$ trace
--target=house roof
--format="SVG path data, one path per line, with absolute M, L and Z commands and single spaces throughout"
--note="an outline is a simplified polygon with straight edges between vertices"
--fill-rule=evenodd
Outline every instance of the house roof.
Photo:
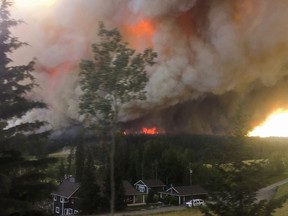
M 146 186 L 151 188 L 152 187 L 162 187 L 166 185 L 160 180 L 156 179 L 142 179 L 144 180 L 140 180 L 133 185 L 135 185 L 141 183 L 145 185 L 146 185 Z
M 129 196 L 134 195 L 141 195 L 145 194 L 145 193 L 137 191 L 128 181 L 123 181 L 123 184 L 125 195 Z
M 177 186 L 171 187 L 164 192 L 161 193 L 166 194 L 174 194 L 178 196 L 185 196 L 194 195 L 207 194 L 207 191 L 200 186 L 198 185 L 193 185 L 189 186 Z
M 65 179 L 58 187 L 56 191 L 51 193 L 51 195 L 61 196 L 62 197 L 69 198 L 80 188 L 80 184 L 72 181 L 69 180 L 71 179 Z

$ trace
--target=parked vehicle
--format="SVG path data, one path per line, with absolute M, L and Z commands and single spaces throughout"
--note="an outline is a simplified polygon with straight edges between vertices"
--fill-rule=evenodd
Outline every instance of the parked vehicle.
M 195 206 L 201 206 L 205 205 L 205 204 L 204 200 L 200 199 L 194 199 L 192 200 L 191 200 L 187 202 L 186 203 L 186 207 L 190 207 L 188 208 Z

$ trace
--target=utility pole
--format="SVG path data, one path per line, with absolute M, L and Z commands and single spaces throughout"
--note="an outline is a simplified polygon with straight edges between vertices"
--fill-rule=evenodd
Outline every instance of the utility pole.
M 192 185 L 192 175 L 193 171 L 191 167 L 191 163 L 189 163 L 189 167 L 190 181 L 190 185 Z

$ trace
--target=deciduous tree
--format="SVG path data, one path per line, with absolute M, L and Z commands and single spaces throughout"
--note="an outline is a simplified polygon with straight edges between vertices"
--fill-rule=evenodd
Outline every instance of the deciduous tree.
M 93 60 L 82 60 L 80 67 L 80 81 L 83 93 L 80 104 L 81 113 L 85 115 L 87 120 L 90 120 L 89 125 L 102 132 L 102 136 L 105 137 L 107 142 L 111 144 L 110 153 L 110 164 L 111 192 L 110 211 L 112 215 L 114 214 L 115 198 L 114 169 L 115 137 L 118 131 L 119 115 L 120 108 L 125 104 L 134 100 L 141 100 L 145 99 L 145 87 L 148 79 L 146 73 L 146 68 L 153 65 L 156 54 L 153 50 L 147 49 L 140 53 L 136 53 L 134 49 L 129 48 L 128 44 L 123 42 L 120 32 L 117 29 L 107 30 L 102 22 L 100 23 L 98 32 L 99 42 L 92 45 L 93 56 Z

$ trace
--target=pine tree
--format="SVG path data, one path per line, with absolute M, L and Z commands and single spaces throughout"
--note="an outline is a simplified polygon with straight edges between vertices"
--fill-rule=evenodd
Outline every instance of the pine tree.
M 57 179 L 59 182 L 63 182 L 61 181 L 63 180 L 66 173 L 64 162 L 64 159 L 61 159 L 60 163 L 57 168 Z
M 56 160 L 46 158 L 31 160 L 26 159 L 18 149 L 26 144 L 33 142 L 40 142 L 43 138 L 43 134 L 34 134 L 38 129 L 46 123 L 39 121 L 24 123 L 12 126 L 8 124 L 10 120 L 21 118 L 25 114 L 33 109 L 40 108 L 46 108 L 45 104 L 41 102 L 28 100 L 26 96 L 36 85 L 35 80 L 31 73 L 33 70 L 34 62 L 32 61 L 25 65 L 15 66 L 9 56 L 13 52 L 26 44 L 18 40 L 18 38 L 13 36 L 10 29 L 21 23 L 21 21 L 10 18 L 9 8 L 12 6 L 13 2 L 9 0 L 1 0 L 0 3 L 0 102 L 0 186 L 0 200 L 1 206 L 0 211 L 0 215 L 28 215 L 32 211 L 36 214 L 43 214 L 39 211 L 34 209 L 35 207 L 34 203 L 40 201 L 48 196 L 53 186 L 47 179 L 44 173 L 49 163 L 54 162 Z
M 94 163 L 93 157 L 91 152 L 89 152 L 88 155 L 87 159 L 86 159 L 81 183 L 79 195 L 80 199 L 80 208 L 83 214 L 89 214 L 97 212 L 98 209 L 99 211 L 101 200 L 100 193 L 100 189 L 97 183 L 96 184 L 96 179 Z
M 76 148 L 75 159 L 75 170 L 76 176 L 75 174 L 76 180 L 76 181 L 80 182 L 82 178 L 83 174 L 84 165 L 85 159 L 85 151 L 83 142 L 80 141 L 77 146 Z
M 46 108 L 45 104 L 41 102 L 28 100 L 25 96 L 29 92 L 36 86 L 34 77 L 30 74 L 33 70 L 34 62 L 32 61 L 26 65 L 16 66 L 12 66 L 12 61 L 9 57 L 9 54 L 27 43 L 20 42 L 17 37 L 14 37 L 11 33 L 10 28 L 14 27 L 21 23 L 21 21 L 15 20 L 10 18 L 9 8 L 12 4 L 12 2 L 8 0 L 2 0 L 0 3 L 0 55 L 0 98 L 1 102 L 0 107 L 0 137 L 1 149 L 5 148 L 14 143 L 16 139 L 20 141 L 23 137 L 23 132 L 30 132 L 42 126 L 45 122 L 36 121 L 32 123 L 24 123 L 8 128 L 8 120 L 21 117 L 29 111 L 36 108 Z

